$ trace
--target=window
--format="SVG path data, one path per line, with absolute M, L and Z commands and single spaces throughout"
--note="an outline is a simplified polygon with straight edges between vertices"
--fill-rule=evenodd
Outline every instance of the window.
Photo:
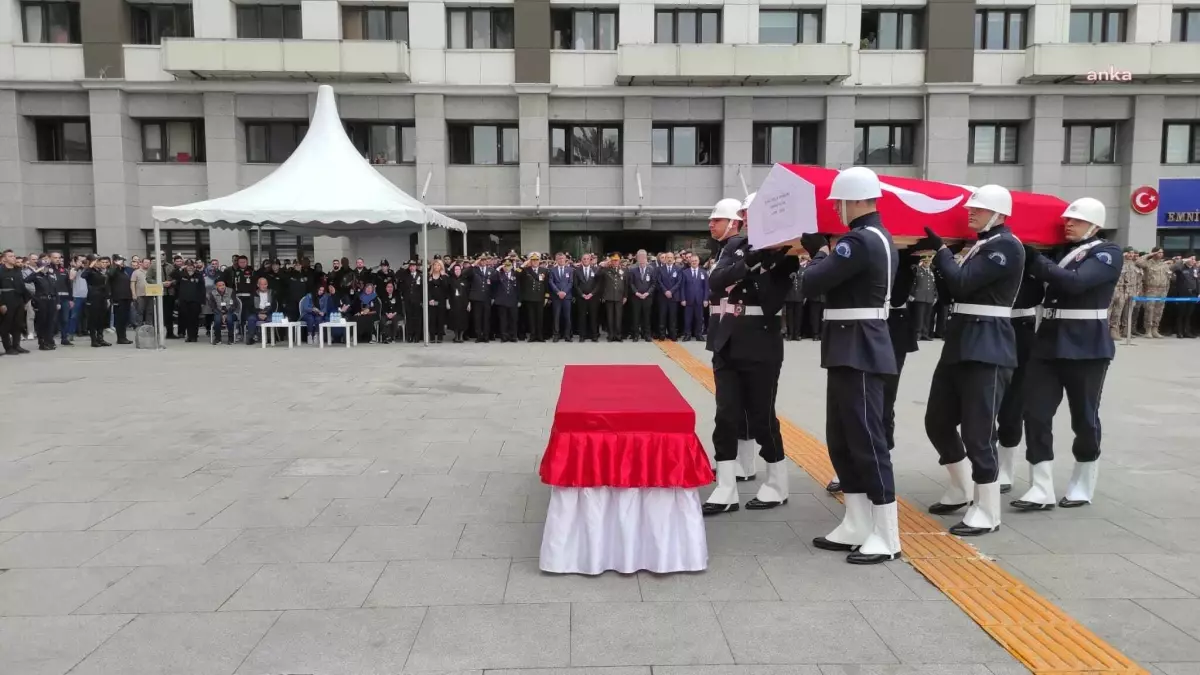
M 346 131 L 353 144 L 366 159 L 373 164 L 406 164 L 415 163 L 415 151 L 416 141 L 415 128 L 412 123 L 370 122 L 346 122 Z
M 301 25 L 301 11 L 299 5 L 271 5 L 243 4 L 237 6 L 237 26 L 238 38 L 287 39 L 298 39 L 302 38 Z
M 1200 123 L 1194 122 L 1168 122 L 1164 124 L 1162 164 L 1200 164 Z
M 164 256 L 164 261 L 170 261 L 176 254 L 187 259 L 201 260 L 206 266 L 210 259 L 209 231 L 205 229 L 197 230 L 160 230 L 162 249 Z M 154 230 L 143 230 L 146 244 L 144 253 L 148 256 L 154 256 Z M 264 241 L 268 233 L 264 232 Z
M 759 10 L 759 44 L 812 44 L 819 43 L 821 39 L 821 11 Z
M 514 16 L 512 8 L 473 8 L 469 9 L 448 9 L 449 45 L 451 49 L 512 49 L 514 45 Z
M 1112 123 L 1093 124 L 1089 123 L 1065 124 L 1065 151 L 1064 164 L 1111 164 L 1116 162 L 1115 147 L 1116 126 Z
M 656 11 L 655 43 L 693 44 L 697 43 L 712 44 L 721 43 L 721 14 L 719 10 L 660 10 Z
M 464 125 L 457 124 L 449 126 L 450 164 L 476 165 L 517 164 L 519 160 L 518 153 L 519 138 L 517 125 Z
M 133 44 L 152 45 L 160 44 L 162 38 L 179 37 L 189 38 L 193 36 L 192 8 L 190 4 L 152 4 L 148 5 L 131 5 L 131 29 Z
M 257 260 L 267 259 L 294 260 L 298 258 L 307 258 L 311 260 L 314 256 L 314 242 L 312 236 L 301 236 L 277 230 L 261 230 L 261 248 L 259 242 L 258 234 L 251 235 L 251 241 Z M 257 261 L 251 260 L 251 268 L 256 265 Z
M 90 162 L 92 158 L 90 144 L 90 123 L 85 119 L 39 119 L 34 121 L 38 161 L 75 162 Z
M 652 127 L 652 164 L 683 166 L 720 164 L 721 126 L 716 124 L 710 125 L 680 126 L 668 125 Z
M 28 43 L 42 43 L 81 44 L 80 9 L 78 2 L 54 1 L 21 3 L 24 39 Z
M 61 253 L 65 259 L 69 260 L 75 256 L 95 254 L 96 250 L 96 237 L 95 230 L 41 230 L 43 244 L 42 249 L 47 253 Z
M 922 48 L 919 27 L 922 19 L 919 11 L 905 11 L 862 9 L 860 48 L 866 50 L 914 50 Z
M 1126 10 L 1072 10 L 1070 14 L 1069 35 L 1069 43 L 1119 43 L 1125 41 Z
M 1200 8 L 1175 9 L 1172 15 L 1172 42 L 1200 42 Z
M 620 127 L 613 125 L 590 125 L 584 126 L 555 124 L 550 127 L 551 148 L 550 153 L 550 163 L 562 165 L 621 165 L 621 152 Z
M 391 7 L 356 7 L 348 6 L 343 8 L 343 38 L 347 40 L 372 40 L 408 42 L 409 36 L 408 31 L 409 25 L 407 8 Z
M 913 165 L 914 126 L 909 124 L 857 124 L 855 130 L 856 164 L 881 166 L 892 165 Z
M 569 9 L 552 9 L 551 14 L 552 48 L 560 50 L 615 50 L 617 43 L 617 12 L 612 10 Z
M 1018 124 L 1005 124 L 987 123 L 985 124 L 973 124 L 970 128 L 970 152 L 969 163 L 976 164 L 1014 164 L 1018 162 Z
M 287 160 L 306 135 L 308 122 L 246 122 L 245 127 L 245 135 L 247 147 L 247 162 L 279 164 Z
M 975 40 L 974 49 L 979 50 L 1021 50 L 1025 48 L 1025 33 L 1027 10 L 1011 10 L 990 9 L 977 11 L 975 15 Z
M 755 124 L 753 132 L 753 163 L 757 165 L 771 165 L 777 163 L 818 164 L 818 124 Z
M 164 162 L 187 163 L 205 162 L 203 120 L 169 120 L 167 121 L 146 121 L 142 123 L 142 136 L 143 162 Z

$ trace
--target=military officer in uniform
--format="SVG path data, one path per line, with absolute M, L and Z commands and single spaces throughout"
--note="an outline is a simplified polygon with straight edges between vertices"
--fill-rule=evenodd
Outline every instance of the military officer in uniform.
M 490 296 L 496 307 L 499 327 L 499 337 L 501 342 L 516 342 L 518 318 L 519 281 L 517 275 L 513 270 L 511 260 L 505 259 L 499 272 L 491 276 L 491 285 Z
M 608 342 L 623 342 L 622 323 L 624 307 L 626 300 L 627 287 L 624 268 L 622 269 L 620 255 L 613 253 L 604 269 L 601 295 L 606 312 L 606 329 L 608 333 Z
M 480 256 L 472 267 L 468 268 L 465 275 L 469 278 L 469 285 L 468 297 L 473 329 L 476 343 L 486 343 L 490 341 L 491 335 L 490 315 L 491 311 L 493 281 L 497 273 L 492 267 L 486 256 Z
M 736 467 L 739 463 L 739 428 L 744 424 L 750 437 L 762 448 L 761 453 L 767 465 L 767 478 L 745 508 L 752 510 L 771 509 L 787 503 L 789 495 L 787 465 L 784 461 L 783 443 L 774 404 L 783 357 L 783 339 L 779 317 L 790 283 L 790 275 L 798 266 L 798 258 L 788 255 L 787 247 L 751 250 L 747 238 L 736 234 L 738 224 L 744 221 L 752 194 L 743 205 L 732 199 L 719 201 L 710 222 L 710 231 L 715 229 L 724 236 L 725 243 L 718 262 L 709 276 L 710 290 L 727 292 L 720 319 L 709 331 L 715 384 L 716 410 L 713 438 L 717 465 L 717 486 L 702 507 L 705 516 L 739 510 Z M 750 468 L 753 473 L 752 454 Z
M 950 528 L 952 535 L 975 536 L 996 531 L 1000 524 L 1000 488 L 996 436 L 998 408 L 1017 362 L 1016 339 L 1010 320 L 1012 308 L 1024 275 L 1024 248 L 1004 222 L 1012 213 L 1011 192 L 998 185 L 983 185 L 966 201 L 971 229 L 977 232 L 978 239 L 959 264 L 938 235 L 926 227 L 927 236 L 916 244 L 916 249 L 937 251 L 932 264 L 943 278 L 954 302 L 946 328 L 945 343 L 933 375 L 925 418 L 926 434 L 950 476 L 946 493 L 928 509 L 932 514 L 951 515 L 971 503 L 962 521 Z
M 1100 398 L 1107 370 L 1116 350 L 1107 323 L 1107 312 L 1123 263 L 1120 247 L 1096 236 L 1105 224 L 1106 210 L 1100 200 L 1085 197 L 1073 201 L 1063 214 L 1070 251 L 1056 264 L 1028 246 L 1025 254 L 1031 258 L 1030 273 L 1046 286 L 1043 315 L 1027 377 L 1025 421 L 1031 487 L 1021 498 L 1012 502 L 1013 507 L 1027 512 L 1054 508 L 1052 423 L 1065 391 L 1075 437 L 1072 448 L 1076 462 L 1065 495 L 1057 505 L 1066 508 L 1080 507 L 1092 502 L 1098 475 L 1101 435 L 1099 415 Z
M 899 523 L 890 453 L 885 442 L 884 415 L 885 376 L 898 374 L 887 321 L 892 287 L 898 261 L 895 247 L 876 210 L 876 202 L 883 194 L 877 174 L 864 167 L 854 167 L 841 171 L 831 185 L 829 199 L 837 203 L 840 219 L 851 228 L 830 251 L 826 239 L 818 234 L 803 235 L 800 243 L 813 259 L 805 269 L 801 288 L 806 297 L 826 296 L 822 334 L 822 367 L 827 368 L 826 433 L 830 457 L 845 495 L 845 515 L 840 525 L 826 536 L 814 538 L 813 545 L 821 549 L 848 552 L 847 561 L 854 564 L 874 564 L 896 559 L 900 555 Z
M 532 252 L 520 276 L 520 295 L 521 305 L 525 312 L 527 336 L 528 342 L 544 342 L 544 307 L 548 304 L 546 270 L 541 265 L 540 255 Z
M 1013 307 L 1010 320 L 1016 338 L 1017 364 L 1001 402 L 997 420 L 997 432 L 1000 493 L 1011 492 L 1015 453 L 1023 437 L 1023 418 L 1025 407 L 1025 383 L 1028 365 L 1036 338 L 1037 315 L 1040 311 L 1044 292 L 1044 284 L 1030 275 L 1029 271 L 1032 259 L 1027 256 L 1022 282 Z

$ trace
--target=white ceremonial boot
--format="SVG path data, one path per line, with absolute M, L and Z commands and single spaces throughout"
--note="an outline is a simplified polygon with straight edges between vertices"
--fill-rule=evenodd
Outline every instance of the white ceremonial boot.
M 739 497 L 735 473 L 736 460 L 717 461 L 717 485 L 702 507 L 704 516 L 722 513 L 733 512 L 739 510 Z
M 1053 509 L 1055 505 L 1053 478 L 1053 460 L 1047 460 L 1030 465 L 1030 488 L 1020 499 L 1012 501 L 1010 505 L 1019 510 L 1026 511 L 1036 511 Z
M 1017 448 L 1013 447 L 997 446 L 998 454 L 998 469 L 999 467 L 998 481 L 1000 485 L 1000 493 L 1005 494 L 1011 492 L 1015 454 Z
M 961 522 L 949 528 L 949 533 L 960 536 L 976 536 L 997 531 L 1000 525 L 1000 485 L 998 481 L 986 484 L 974 484 L 974 500 Z
M 857 549 L 870 536 L 872 527 L 871 504 L 867 496 L 862 493 L 846 493 L 844 497 L 845 511 L 843 519 L 837 528 L 826 536 L 813 538 L 813 546 L 825 550 L 849 552 Z
M 969 498 L 967 490 L 972 483 L 970 462 L 966 459 L 945 466 L 949 475 L 949 483 L 945 492 L 938 502 L 928 508 L 929 513 L 937 515 L 946 515 L 951 514 L 968 505 Z
M 743 440 L 738 440 L 738 451 L 735 474 L 737 482 L 754 480 L 756 474 L 756 458 L 758 454 L 758 444 L 753 440 Z
M 899 558 L 901 548 L 898 523 L 898 503 L 894 501 L 888 504 L 871 506 L 872 532 L 868 538 L 857 551 L 848 554 L 847 562 L 860 565 L 877 564 Z
M 842 490 L 839 477 L 835 474 L 824 488 L 828 493 L 833 494 L 840 493 Z
M 1091 503 L 1094 495 L 1098 477 L 1098 462 L 1094 460 L 1090 462 L 1076 462 L 1065 495 L 1059 502 L 1059 506 L 1065 508 L 1074 508 L 1086 505 Z
M 774 508 L 787 503 L 789 495 L 788 486 L 788 463 L 786 459 L 767 464 L 767 478 L 758 491 L 756 497 L 747 502 L 746 506 L 747 510 L 762 510 Z

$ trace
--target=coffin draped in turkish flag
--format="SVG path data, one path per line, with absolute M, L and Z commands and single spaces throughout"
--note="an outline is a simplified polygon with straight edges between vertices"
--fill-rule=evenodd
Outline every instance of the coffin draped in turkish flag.
M 923 237 L 926 225 L 945 239 L 976 239 L 968 224 L 968 213 L 964 206 L 973 191 L 974 187 L 919 179 L 879 175 L 884 193 L 877 206 L 884 224 L 894 237 Z M 828 200 L 830 186 L 839 171 L 823 167 L 775 164 L 755 196 L 755 204 L 767 204 L 774 196 L 813 192 L 818 232 L 826 234 L 839 234 L 848 231 L 839 218 L 834 203 Z M 1062 214 L 1067 206 L 1066 202 L 1053 196 L 1025 192 L 1012 191 L 1013 214 L 1006 220 L 1014 234 L 1024 243 L 1043 245 L 1058 245 L 1064 242 Z M 811 218 L 811 208 L 801 208 L 792 211 L 792 217 L 804 217 L 801 213 L 807 211 Z M 750 220 L 753 229 L 755 221 L 752 213 Z

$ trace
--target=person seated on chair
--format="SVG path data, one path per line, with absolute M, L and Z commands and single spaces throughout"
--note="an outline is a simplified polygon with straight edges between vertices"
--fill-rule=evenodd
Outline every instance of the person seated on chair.
M 234 341 L 234 334 L 241 314 L 240 303 L 233 291 L 227 287 L 224 279 L 218 278 L 206 298 L 207 306 L 212 317 L 211 332 L 212 344 L 220 344 L 221 340 L 222 328 L 227 330 L 227 344 L 232 345 Z
M 375 285 L 368 281 L 354 300 L 352 311 L 357 325 L 357 341 L 362 344 L 368 344 L 373 341 L 375 325 L 380 316 L 380 302 L 375 292 Z
M 316 337 L 320 323 L 326 322 L 332 307 L 332 298 L 327 293 L 327 288 L 322 285 L 318 285 L 299 302 L 300 320 L 305 324 L 305 333 L 304 338 L 306 342 L 310 342 Z
M 260 276 L 257 281 L 257 289 L 251 297 L 252 308 L 246 319 L 245 336 L 247 345 L 252 345 L 260 339 L 259 332 L 259 325 L 270 322 L 273 313 L 277 311 L 278 307 L 274 293 L 269 288 L 269 279 L 265 276 Z

